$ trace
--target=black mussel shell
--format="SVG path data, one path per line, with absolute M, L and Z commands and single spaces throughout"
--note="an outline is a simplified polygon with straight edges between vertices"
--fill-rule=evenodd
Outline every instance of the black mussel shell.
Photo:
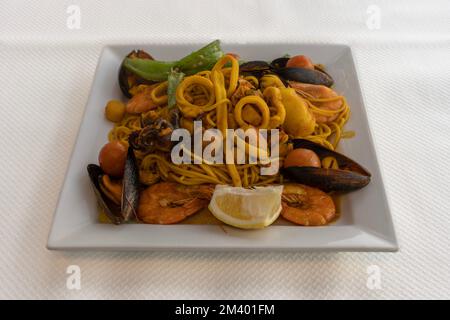
M 121 204 L 121 211 L 124 221 L 128 221 L 132 218 L 137 216 L 137 212 L 139 201 L 139 171 L 136 160 L 133 148 L 129 147 L 126 160 L 125 165 L 123 180 L 123 186 Z
M 287 178 L 300 183 L 318 188 L 324 191 L 349 191 L 358 189 L 364 187 L 370 182 L 371 174 L 363 167 L 351 159 L 337 152 L 328 149 L 316 143 L 303 139 L 295 139 L 292 141 L 294 149 L 303 148 L 314 151 L 320 159 L 330 156 L 335 158 L 338 163 L 340 169 L 330 169 L 310 167 L 290 167 L 282 169 L 282 174 Z
M 115 203 L 106 196 L 102 190 L 100 184 L 101 179 L 104 174 L 103 170 L 97 165 L 93 164 L 88 164 L 87 169 L 91 184 L 95 193 L 99 206 L 103 209 L 105 213 L 111 221 L 113 223 L 117 225 L 123 223 L 123 218 L 121 214 L 121 210 L 120 206 Z
M 316 65 L 318 64 L 314 65 L 314 69 L 325 74 L 331 78 L 332 78 L 330 74 L 326 72 L 323 65 Z
M 359 173 L 345 170 L 335 169 L 328 169 L 312 167 L 288 167 L 281 170 L 283 175 L 291 180 L 295 181 L 302 184 L 318 188 L 326 192 L 333 191 L 339 191 L 343 192 L 356 190 L 365 187 L 370 181 L 370 176 L 366 176 Z
M 334 81 L 329 75 L 321 71 L 295 67 L 290 67 L 288 68 L 282 68 L 274 69 L 274 72 L 278 74 L 281 77 L 287 80 L 299 82 L 304 83 L 319 85 L 324 85 L 330 87 L 333 85 Z
M 342 154 L 331 150 L 321 145 L 305 139 L 293 139 L 292 141 L 294 149 L 302 148 L 309 149 L 315 152 L 321 159 L 330 156 L 334 157 L 337 160 L 339 167 L 343 170 L 353 171 L 370 177 L 371 175 L 367 170 L 353 160 Z
M 270 66 L 274 69 L 285 68 L 287 63 L 290 58 L 288 57 L 279 57 L 281 58 L 274 59 L 270 64 Z
M 131 72 L 123 67 L 123 61 L 120 67 L 118 76 L 119 86 L 122 92 L 126 97 L 131 98 L 129 91 L 132 87 L 141 84 L 153 84 L 154 82 L 144 79 Z M 134 50 L 125 57 L 130 58 L 134 58 L 147 59 L 154 60 L 149 54 L 142 50 Z
M 247 73 L 258 72 L 267 71 L 271 69 L 271 66 L 265 61 L 250 61 L 240 65 L 239 68 L 240 72 Z

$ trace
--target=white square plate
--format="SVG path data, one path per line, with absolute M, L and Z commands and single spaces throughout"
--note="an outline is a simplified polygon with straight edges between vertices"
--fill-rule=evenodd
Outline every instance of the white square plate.
M 313 61 L 324 64 L 335 80 L 335 89 L 346 96 L 353 113 L 345 129 L 356 131 L 356 137 L 341 141 L 339 150 L 364 166 L 372 173 L 372 181 L 366 188 L 342 196 L 340 203 L 341 218 L 335 223 L 324 227 L 309 227 L 274 225 L 262 230 L 248 231 L 214 225 L 157 225 L 135 224 L 116 225 L 99 223 L 96 200 L 90 185 L 86 167 L 90 163 L 97 163 L 98 152 L 107 139 L 107 134 L 112 125 L 104 118 L 104 105 L 109 99 L 123 99 L 117 80 L 118 69 L 123 58 L 127 53 L 136 48 L 144 49 L 159 60 L 175 60 L 199 48 L 202 44 L 185 45 L 108 46 L 102 52 L 89 98 L 57 206 L 47 245 L 49 249 L 98 249 L 121 250 L 190 249 L 229 250 L 309 250 L 356 251 L 394 251 L 398 249 L 392 221 L 370 132 L 350 47 L 343 45 L 284 44 L 222 44 L 224 52 L 236 52 L 245 60 L 269 60 L 287 54 L 304 54 L 311 57 Z

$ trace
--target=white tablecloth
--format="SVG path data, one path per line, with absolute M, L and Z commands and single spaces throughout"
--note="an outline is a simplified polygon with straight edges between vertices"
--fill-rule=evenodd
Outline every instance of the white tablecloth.
M 96 1 L 66 0 L 62 1 L 0 1 L 0 8 L 0 244 L 0 298 L 274 298 L 278 299 L 305 298 L 449 298 L 450 294 L 450 27 L 450 1 L 273 1 L 240 0 L 234 1 Z M 92 81 L 97 60 L 103 45 L 113 43 L 174 42 L 206 42 L 215 38 L 230 42 L 310 42 L 350 44 L 354 50 L 369 119 L 400 244 L 398 253 L 247 253 L 163 252 L 131 253 L 107 252 L 49 252 L 45 247 L 53 213 Z M 69 290 L 66 286 L 68 265 L 78 265 L 81 269 L 81 290 Z M 78 4 L 80 11 L 80 29 L 67 28 L 67 7 Z M 374 270 L 380 270 L 380 288 L 366 285 Z M 375 21 L 378 9 L 380 14 L 379 26 Z

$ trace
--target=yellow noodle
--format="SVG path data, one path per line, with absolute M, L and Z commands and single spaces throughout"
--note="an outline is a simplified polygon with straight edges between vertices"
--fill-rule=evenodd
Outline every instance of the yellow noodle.
M 205 117 L 208 124 L 212 127 L 216 127 L 216 123 L 215 118 L 216 120 L 216 114 L 215 110 L 211 110 L 213 111 L 208 112 Z
M 221 132 L 223 136 L 225 142 L 226 141 L 228 125 L 228 111 L 226 103 L 220 103 L 217 107 L 217 127 Z M 212 72 L 212 77 L 214 85 L 214 91 L 218 102 L 226 98 L 226 94 L 225 90 L 223 74 L 215 70 L 217 63 Z M 240 177 L 238 173 L 234 164 L 227 164 L 227 168 L 232 179 L 234 186 L 240 186 L 242 185 Z M 223 148 L 225 149 L 225 158 L 227 153 L 227 148 Z M 234 57 L 230 59 L 235 60 Z M 222 59 L 218 61 L 221 62 Z
M 116 126 L 109 132 L 108 137 L 109 141 L 122 141 L 128 143 L 128 138 L 129 134 L 133 131 L 128 128 L 129 127 L 121 126 Z

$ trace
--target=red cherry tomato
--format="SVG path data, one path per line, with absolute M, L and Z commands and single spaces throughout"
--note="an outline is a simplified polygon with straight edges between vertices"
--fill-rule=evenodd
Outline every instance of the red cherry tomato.
M 123 176 L 125 164 L 127 153 L 127 147 L 121 142 L 117 141 L 113 141 L 104 145 L 99 154 L 99 164 L 103 171 L 108 175 L 114 177 L 119 178 Z

